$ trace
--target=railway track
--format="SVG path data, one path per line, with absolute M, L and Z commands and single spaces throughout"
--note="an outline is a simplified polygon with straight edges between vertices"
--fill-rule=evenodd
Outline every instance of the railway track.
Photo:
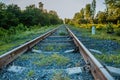
M 97 60 L 88 50 L 77 38 L 71 31 L 68 27 L 65 27 L 65 25 L 60 25 L 62 26 L 46 33 L 39 37 L 25 44 L 8 52 L 3 55 L 0 56 L 0 67 L 1 69 L 0 74 L 1 80 L 7 79 L 10 80 L 17 80 L 15 79 L 22 80 L 28 79 L 31 80 L 53 80 L 57 80 L 58 77 L 61 76 L 60 79 L 69 79 L 67 78 L 74 80 L 114 80 L 112 76 L 110 74 Z

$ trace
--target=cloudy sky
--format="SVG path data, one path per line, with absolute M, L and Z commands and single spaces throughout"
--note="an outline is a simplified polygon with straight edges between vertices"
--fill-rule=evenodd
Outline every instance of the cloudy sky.
M 36 4 L 34 5 L 38 6 L 38 3 L 41 2 L 44 4 L 44 8 L 48 10 L 53 10 L 57 11 L 57 12 L 59 16 L 59 17 L 64 19 L 65 18 L 72 18 L 76 12 L 79 12 L 81 8 L 84 8 L 87 3 L 91 3 L 93 1 L 91 0 L 1 0 L 1 2 L 3 2 L 8 5 L 9 4 L 13 4 L 11 3 L 15 4 L 19 4 L 17 5 L 23 9 L 25 9 L 25 7 L 31 4 Z M 96 10 L 97 11 L 104 11 L 105 7 L 104 2 L 104 0 L 95 0 L 97 1 Z

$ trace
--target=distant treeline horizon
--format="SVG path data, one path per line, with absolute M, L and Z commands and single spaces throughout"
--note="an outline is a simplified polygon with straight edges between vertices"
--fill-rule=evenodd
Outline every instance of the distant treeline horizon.
M 65 22 L 67 24 L 77 25 L 82 24 L 94 24 L 92 23 L 97 24 L 108 24 L 106 23 L 120 24 L 120 0 L 105 0 L 105 3 L 103 3 L 107 6 L 106 7 L 105 11 L 98 11 L 100 12 L 96 13 L 96 0 L 93 0 L 91 4 L 86 4 L 85 8 L 82 8 L 80 11 L 80 12 L 75 13 L 74 17 L 72 18 L 74 19 L 67 19 L 66 17 Z
M 48 12 L 45 8 L 44 10 L 43 3 L 41 2 L 39 2 L 39 8 L 36 7 L 35 4 L 34 4 L 27 6 L 26 7 L 24 10 L 21 10 L 21 9 L 18 5 L 14 4 L 6 5 L 5 3 L 1 3 L 0 1 L 0 28 L 8 29 L 12 27 L 16 27 L 17 25 L 22 24 L 28 27 L 31 26 L 38 25 L 42 26 L 49 25 L 54 25 L 63 23 L 63 20 L 59 18 L 59 17 L 56 11 L 51 10 Z

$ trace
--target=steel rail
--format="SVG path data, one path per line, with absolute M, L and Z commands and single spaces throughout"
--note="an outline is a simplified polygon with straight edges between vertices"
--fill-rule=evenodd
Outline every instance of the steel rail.
M 2 68 L 13 61 L 14 60 L 19 56 L 30 49 L 39 42 L 47 37 L 57 30 L 59 28 L 56 28 L 52 30 L 34 39 L 16 48 L 8 52 L 7 52 L 4 54 L 0 56 L 0 70 Z
M 74 42 L 79 49 L 80 54 L 82 55 L 87 65 L 89 65 L 90 70 L 95 80 L 114 80 L 114 79 L 110 74 L 103 66 L 91 53 L 82 43 L 83 42 L 79 41 L 79 39 L 74 35 L 70 29 L 66 26 L 67 30 L 72 38 L 73 38 Z

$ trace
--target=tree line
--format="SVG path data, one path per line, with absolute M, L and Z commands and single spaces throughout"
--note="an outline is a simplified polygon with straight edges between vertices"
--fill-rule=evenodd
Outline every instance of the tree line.
M 93 23 L 98 24 L 105 24 L 109 23 L 118 24 L 120 23 L 120 0 L 105 0 L 105 3 L 104 4 L 106 5 L 106 9 L 103 11 L 99 11 L 98 13 L 94 13 L 96 12 L 95 8 L 96 10 L 96 0 L 93 0 L 92 3 L 88 4 L 87 3 L 84 9 L 83 7 L 80 11 L 80 12 L 75 13 L 74 17 L 72 18 L 74 19 L 67 19 L 66 17 L 65 22 L 67 24 L 71 24 L 75 25 L 73 24 L 79 24 L 77 25 L 82 24 L 89 24 Z
M 47 10 L 43 8 L 43 3 L 41 2 L 39 2 L 39 8 L 38 8 L 33 4 L 26 7 L 25 10 L 21 10 L 21 9 L 18 5 L 14 4 L 7 5 L 3 3 L 0 2 L 0 28 L 9 29 L 12 27 L 14 27 L 20 24 L 22 24 L 28 27 L 35 25 L 42 25 L 40 26 L 51 25 L 59 24 L 63 23 L 62 19 L 60 19 L 56 12 L 52 10 L 48 12 Z

